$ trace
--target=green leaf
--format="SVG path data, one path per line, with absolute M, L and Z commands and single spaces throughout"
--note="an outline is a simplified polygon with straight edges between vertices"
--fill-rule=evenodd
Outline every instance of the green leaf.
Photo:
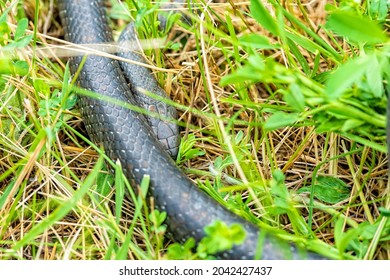
M 347 119 L 344 123 L 341 128 L 341 131 L 345 132 L 349 131 L 353 129 L 361 126 L 364 125 L 364 121 L 356 119 Z
M 383 228 L 380 231 L 380 226 L 382 222 L 382 219 L 377 219 L 373 225 L 368 222 L 363 222 L 359 224 L 357 228 L 351 230 L 358 231 L 349 241 L 347 245 L 347 249 L 352 250 L 350 249 L 354 250 L 358 256 L 362 256 L 366 255 L 367 251 L 370 247 L 372 241 L 378 237 L 381 242 L 386 242 L 390 241 L 390 220 L 387 220 Z M 380 207 L 379 210 L 380 212 Z
M 343 230 L 344 220 L 340 218 L 338 218 L 335 223 L 333 233 L 334 231 L 334 237 L 336 246 L 339 247 L 339 242 L 340 244 L 343 234 Z
M 315 53 L 319 51 L 320 46 L 308 38 L 304 36 L 299 34 L 295 34 L 290 32 L 286 32 L 286 35 L 288 39 L 289 39 L 296 44 L 304 48 L 308 51 L 314 54 Z
M 383 82 L 382 67 L 378 58 L 376 55 L 371 55 L 370 58 L 370 63 L 367 68 L 366 75 L 367 79 L 367 83 L 371 92 L 372 92 L 374 97 L 381 98 L 382 95 L 384 90 L 383 86 Z M 386 63 L 386 66 L 389 66 L 388 58 L 384 63 Z
M 114 1 L 111 9 L 109 9 L 109 17 L 113 19 L 117 19 L 127 21 L 131 21 L 132 19 L 129 13 L 129 8 L 127 3 L 126 2 L 126 1 L 118 3 L 119 2 Z
M 11 5 L 1 12 L 0 17 L 0 23 L 5 23 L 7 22 L 7 18 L 8 14 L 18 2 L 16 0 L 15 2 L 11 2 Z
M 1 210 L 9 197 L 9 195 L 11 192 L 14 186 L 15 182 L 15 180 L 12 180 L 4 190 L 2 194 L 0 196 L 0 208 Z
M 187 260 L 192 259 L 192 254 L 193 256 L 192 249 L 195 247 L 196 243 L 194 239 L 193 238 L 189 238 L 183 245 L 178 243 L 175 243 L 170 245 L 167 250 L 167 255 L 168 259 L 173 260 Z
M 272 214 L 277 215 L 288 213 L 290 209 L 290 207 L 292 207 L 290 196 L 286 186 L 284 182 L 285 178 L 284 174 L 279 170 L 278 169 L 273 172 L 271 181 L 270 182 L 270 190 L 274 198 L 275 207 L 271 210 Z
M 165 220 L 167 216 L 166 212 L 160 212 L 159 210 L 155 209 L 155 211 L 154 209 L 150 215 L 150 218 L 153 219 L 154 223 L 155 221 L 157 225 L 161 225 Z
M 27 74 L 28 74 L 29 67 L 26 61 L 20 61 L 22 60 L 15 61 L 5 58 L 1 58 L 0 61 L 0 74 L 20 75 L 23 76 Z
M 288 105 L 298 112 L 303 112 L 305 108 L 305 98 L 302 92 L 300 87 L 296 84 L 294 83 L 290 85 L 289 90 L 285 93 L 284 94 L 284 99 Z
M 262 68 L 264 63 L 258 65 L 259 68 L 256 68 L 250 64 L 247 64 L 242 67 L 238 68 L 234 73 L 223 76 L 220 82 L 220 85 L 223 86 L 229 84 L 240 84 L 244 81 L 250 82 L 249 81 L 257 82 L 261 80 L 262 76 L 260 72 L 261 66 Z
M 372 44 L 383 43 L 388 40 L 388 38 L 380 27 L 373 21 L 365 17 L 362 17 L 354 13 L 347 11 L 339 11 L 339 10 L 329 15 L 326 25 L 327 27 L 336 33 L 347 38 L 352 41 L 359 43 L 368 43 Z
M 323 202 L 331 204 L 335 204 L 340 202 L 346 199 L 350 196 L 351 192 L 350 187 L 346 183 L 339 179 L 335 177 L 329 176 L 317 176 L 317 184 L 314 185 L 313 191 L 314 197 Z M 310 191 L 311 188 L 307 187 L 303 187 L 297 192 L 300 193 Z
M 274 34 L 274 35 L 278 35 L 278 28 L 276 23 L 274 19 L 271 15 L 270 13 L 264 6 L 260 0 L 251 0 L 250 7 L 250 11 L 253 17 L 256 21 L 270 32 Z
M 370 1 L 369 12 L 370 16 L 375 19 L 380 20 L 384 20 L 387 18 L 389 11 L 390 6 L 390 2 L 387 0 L 372 0 L 374 1 Z
M 382 215 L 386 217 L 390 217 L 390 209 L 387 209 L 383 207 L 379 207 L 379 211 L 381 214 Z
M 300 64 L 301 65 L 304 72 L 308 75 L 310 71 L 310 67 L 306 59 L 303 55 L 302 52 L 295 44 L 292 40 L 287 40 L 290 52 L 294 55 L 296 59 Z
M 49 97 L 51 93 L 51 89 L 49 85 L 46 80 L 37 78 L 38 79 L 34 79 L 33 84 L 36 91 L 44 95 Z M 56 107 L 59 103 L 59 100 L 53 95 L 52 99 Z M 51 109 L 55 109 L 53 108 L 48 108 Z
M 98 174 L 96 181 L 96 193 L 95 197 L 98 201 L 102 201 L 110 194 L 112 186 L 114 186 L 115 181 L 114 177 L 111 173 L 107 172 L 102 172 Z M 106 165 L 105 167 L 104 165 L 103 170 L 103 171 L 107 171 Z
M 240 145 L 240 142 L 243 141 L 245 135 L 244 135 L 243 131 L 240 130 L 236 135 L 234 139 L 234 143 L 237 145 Z
M 160 212 L 159 210 L 155 209 L 149 214 L 149 218 L 152 223 L 152 231 L 156 232 L 157 234 L 161 234 L 165 233 L 166 229 L 166 225 L 163 224 L 163 223 L 166 219 L 167 215 L 166 212 Z
M 293 227 L 294 231 L 305 236 L 309 234 L 309 230 L 306 222 L 299 212 L 295 207 L 284 181 L 285 177 L 282 171 L 277 168 L 272 174 L 272 178 L 270 182 L 270 190 L 272 194 L 274 202 L 274 206 L 270 208 L 269 212 L 274 215 L 287 214 L 290 220 Z
M 33 37 L 32 35 L 27 35 L 23 37 L 19 39 L 19 40 L 12 43 L 6 46 L 7 49 L 16 48 L 23 48 L 27 46 L 29 44 Z
M 267 131 L 271 131 L 288 126 L 292 125 L 298 121 L 300 116 L 296 113 L 287 113 L 279 111 L 275 112 L 272 116 L 267 119 L 264 125 L 265 130 Z
M 15 31 L 14 38 L 17 41 L 22 38 L 25 34 L 26 30 L 28 26 L 28 22 L 27 18 L 22 18 L 18 23 Z
M 189 134 L 186 138 L 181 140 L 181 141 L 177 158 L 176 163 L 179 164 L 183 161 L 192 159 L 193 158 L 204 155 L 206 153 L 205 152 L 198 148 L 194 148 L 194 146 L 198 140 L 194 134 Z
M 367 55 L 363 55 L 353 59 L 342 65 L 334 72 L 330 76 L 326 83 L 326 93 L 330 100 L 334 100 L 342 96 L 344 92 L 361 79 L 366 72 L 369 67 L 371 63 L 372 57 Z
M 246 233 L 241 224 L 232 224 L 229 226 L 222 222 L 217 220 L 212 224 L 204 228 L 205 232 L 207 236 L 203 238 L 200 242 L 198 246 L 197 251 L 200 256 L 205 256 L 205 254 L 214 254 L 223 251 L 231 249 L 235 245 L 241 244 L 245 239 Z
M 341 233 L 338 235 L 338 239 L 336 240 L 336 244 L 340 254 L 343 254 L 351 242 L 352 242 L 361 234 L 365 231 L 365 226 L 359 226 L 359 227 L 348 230 L 347 232 Z M 344 220 L 341 218 L 339 218 L 337 223 L 339 228 L 339 231 L 341 231 Z
M 264 36 L 254 33 L 249 33 L 251 34 L 246 34 L 239 38 L 239 41 L 240 45 L 246 46 L 258 49 L 274 49 L 279 47 L 276 45 L 271 44 L 268 38 Z

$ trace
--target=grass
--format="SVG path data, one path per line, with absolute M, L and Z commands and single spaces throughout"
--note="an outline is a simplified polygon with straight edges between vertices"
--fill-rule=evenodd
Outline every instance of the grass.
M 159 30 L 156 22 L 158 6 L 148 1 L 126 1 L 130 12 L 112 0 L 109 9 L 109 15 L 116 37 L 130 18 L 135 19 L 142 38 L 167 37 L 167 46 L 160 50 L 144 50 L 152 64 L 170 71 L 156 71 L 156 76 L 171 97 L 180 114 L 179 122 L 182 126 L 182 143 L 177 163 L 201 189 L 233 211 L 287 240 L 295 241 L 332 258 L 389 259 L 390 195 L 386 149 L 386 113 L 389 73 L 389 26 L 387 1 L 341 1 L 337 3 L 320 1 L 257 1 L 229 3 L 205 3 L 193 0 L 192 12 L 185 10 L 186 20 L 180 23 L 177 16 L 169 17 L 166 30 Z M 36 50 L 44 46 L 57 46 L 62 35 L 57 11 L 52 1 L 30 1 L 1 2 L 0 35 L 0 259 L 184 259 L 209 258 L 212 253 L 206 248 L 241 238 L 238 229 L 226 229 L 221 223 L 206 229 L 210 236 L 197 247 L 191 239 L 182 246 L 173 243 L 165 233 L 165 214 L 148 207 L 146 196 L 134 194 L 118 165 L 108 159 L 100 149 L 88 140 L 69 83 L 71 77 L 66 64 L 56 53 L 41 55 Z M 140 184 L 141 194 L 148 192 L 148 177 Z M 220 232 L 229 232 L 229 238 L 222 237 Z M 111 174 L 107 165 L 117 171 Z

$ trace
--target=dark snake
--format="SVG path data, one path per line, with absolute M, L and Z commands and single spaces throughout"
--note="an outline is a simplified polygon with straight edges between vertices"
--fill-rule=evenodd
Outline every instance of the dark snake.
M 153 197 L 156 208 L 167 213 L 166 224 L 169 232 L 176 241 L 182 242 L 191 237 L 198 242 L 205 236 L 204 227 L 219 219 L 229 225 L 237 223 L 242 225 L 246 232 L 246 237 L 243 243 L 219 254 L 217 258 L 230 259 L 255 259 L 259 236 L 261 236 L 261 259 L 325 259 L 321 255 L 301 249 L 295 244 L 287 243 L 231 212 L 204 193 L 193 183 L 185 175 L 176 165 L 162 145 L 157 139 L 144 115 L 124 107 L 105 100 L 79 95 L 78 104 L 88 133 L 92 141 L 103 145 L 106 154 L 114 161 L 119 160 L 125 175 L 134 186 L 140 183 L 145 174 L 150 176 L 149 195 Z M 59 0 L 58 3 L 66 40 L 78 44 L 85 44 L 113 42 L 113 36 L 107 22 L 103 0 Z M 102 56 L 90 55 L 86 59 L 78 78 L 78 86 L 106 97 L 115 99 L 120 102 L 138 105 L 136 98 L 128 85 L 118 61 Z M 173 128 L 172 132 L 163 133 L 163 141 L 168 142 L 168 149 L 175 153 L 177 148 L 175 139 L 167 140 L 175 133 Z M 76 72 L 82 61 L 83 57 L 74 57 L 69 60 L 72 73 Z M 141 79 L 147 75 L 138 68 L 132 68 L 132 76 Z M 154 110 L 161 105 L 152 106 Z

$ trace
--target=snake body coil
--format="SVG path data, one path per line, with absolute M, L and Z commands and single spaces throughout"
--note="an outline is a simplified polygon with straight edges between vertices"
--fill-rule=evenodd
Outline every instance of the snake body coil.
M 246 232 L 246 238 L 243 244 L 234 247 L 230 250 L 223 253 L 218 257 L 229 259 L 254 259 L 260 233 L 259 228 L 229 211 L 198 189 L 177 167 L 174 162 L 156 139 L 143 115 L 115 104 L 81 95 L 79 99 L 79 106 L 89 135 L 95 143 L 102 143 L 108 156 L 114 161 L 119 160 L 126 175 L 134 186 L 141 181 L 144 175 L 150 175 L 150 195 L 154 197 L 155 204 L 158 209 L 167 213 L 166 223 L 169 231 L 177 241 L 183 241 L 190 237 L 198 241 L 205 236 L 203 228 L 216 220 L 221 220 L 228 224 L 238 223 L 242 225 Z M 112 42 L 113 38 L 107 22 L 102 0 L 59 0 L 60 15 L 65 29 L 66 39 L 74 43 L 81 44 Z M 78 78 L 78 86 L 96 92 L 103 96 L 116 99 L 121 102 L 137 103 L 132 93 L 126 82 L 121 69 L 117 61 L 105 57 L 90 55 L 85 61 Z M 261 258 L 266 259 L 322 259 L 323 257 L 311 252 L 303 252 L 294 245 L 280 246 L 283 242 L 277 238 L 266 234 L 262 241 L 262 251 Z M 72 73 L 76 71 L 80 65 L 82 57 L 73 57 L 70 62 Z

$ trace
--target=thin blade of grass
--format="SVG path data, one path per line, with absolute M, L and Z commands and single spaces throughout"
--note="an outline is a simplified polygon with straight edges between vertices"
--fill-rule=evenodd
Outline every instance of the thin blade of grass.
M 261 1 L 257 0 L 251 0 L 250 10 L 253 17 L 256 21 L 270 32 L 274 34 L 274 35 L 278 35 L 279 34 L 278 29 L 276 22 L 269 12 L 262 3 Z
M 115 207 L 116 213 L 115 211 L 117 225 L 118 224 L 119 224 L 121 216 L 124 199 L 125 191 L 125 187 L 121 170 L 122 170 L 122 168 L 119 160 L 116 161 L 115 170 L 115 191 L 116 189 L 115 198 Z

